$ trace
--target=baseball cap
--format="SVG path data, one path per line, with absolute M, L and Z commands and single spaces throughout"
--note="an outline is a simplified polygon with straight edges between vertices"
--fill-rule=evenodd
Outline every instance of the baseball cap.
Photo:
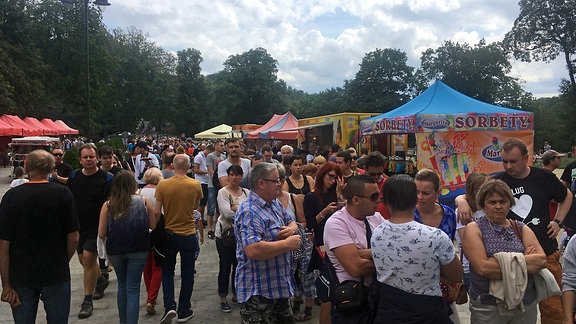
M 548 150 L 541 155 L 541 158 L 543 162 L 543 164 L 548 164 L 550 161 L 551 160 L 556 157 L 562 157 L 566 155 L 564 154 L 562 154 L 554 150 Z

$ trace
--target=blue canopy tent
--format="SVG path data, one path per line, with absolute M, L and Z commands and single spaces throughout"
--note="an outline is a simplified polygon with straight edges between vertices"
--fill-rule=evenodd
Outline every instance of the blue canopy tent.
M 525 142 L 531 153 L 533 145 L 533 115 L 529 112 L 501 107 L 483 102 L 467 96 L 449 87 L 441 81 L 436 81 L 433 85 L 411 101 L 391 111 L 362 121 L 360 126 L 362 135 L 395 134 L 415 134 L 416 144 L 417 168 L 432 168 L 440 175 L 444 195 L 453 196 L 455 191 L 461 192 L 469 172 L 478 171 L 489 174 L 503 171 L 500 156 L 500 143 L 511 137 L 518 138 Z M 378 140 L 385 140 L 378 136 L 374 136 Z

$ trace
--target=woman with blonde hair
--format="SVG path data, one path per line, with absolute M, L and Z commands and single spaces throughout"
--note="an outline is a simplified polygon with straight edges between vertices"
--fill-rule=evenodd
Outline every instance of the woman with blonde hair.
M 136 196 L 137 184 L 132 172 L 120 172 L 113 178 L 111 186 L 110 199 L 103 204 L 100 214 L 98 235 L 101 239 L 106 240 L 106 251 L 109 259 L 114 267 L 118 281 L 117 303 L 119 314 L 119 322 L 130 324 L 138 322 L 139 312 L 139 301 L 141 277 L 150 247 L 150 236 L 149 229 L 156 228 L 156 223 L 151 202 L 147 198 Z
M 165 247 L 164 240 L 164 219 L 162 215 L 157 223 L 156 228 L 150 233 L 151 237 L 151 245 L 143 273 L 147 294 L 147 315 L 154 315 L 156 312 L 154 306 L 155 306 L 162 279 L 162 264 Z M 139 195 L 146 198 L 150 201 L 153 209 L 156 203 L 155 194 L 157 184 L 163 179 L 162 172 L 157 168 L 150 168 L 144 174 L 143 179 L 146 185 L 138 191 Z

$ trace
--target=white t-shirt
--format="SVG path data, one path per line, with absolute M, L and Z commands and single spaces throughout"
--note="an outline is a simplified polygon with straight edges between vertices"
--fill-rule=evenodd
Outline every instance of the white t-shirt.
M 453 261 L 455 256 L 454 247 L 448 235 L 439 229 L 421 224 L 415 221 L 399 224 L 394 224 L 386 220 L 372 232 L 372 254 L 376 269 L 378 281 L 412 294 L 432 296 L 442 296 L 440 285 L 440 265 L 445 265 Z
M 327 219 L 324 231 L 324 242 L 326 253 L 335 268 L 339 281 L 350 280 L 360 281 L 362 278 L 351 276 L 344 268 L 337 259 L 332 250 L 333 249 L 344 245 L 353 244 L 359 249 L 365 249 L 369 247 L 366 238 L 366 227 L 363 220 L 359 220 L 353 217 L 347 212 L 346 207 L 343 207 Z M 374 215 L 366 217 L 369 223 L 372 231 L 385 220 L 377 211 Z M 366 276 L 364 280 L 365 285 L 370 285 L 372 276 Z
M 204 171 L 208 171 L 206 163 L 206 158 L 203 153 L 204 152 L 199 152 L 194 158 L 194 164 L 198 164 L 199 166 L 199 170 Z M 196 174 L 194 175 L 196 180 L 200 181 L 201 184 L 208 184 L 210 180 L 211 181 L 210 177 L 208 173 L 204 174 Z
M 10 187 L 10 188 L 14 188 L 28 182 L 30 180 L 26 179 L 22 178 L 23 179 L 15 179 L 11 182 Z
M 224 176 L 227 176 L 227 169 L 233 164 L 228 159 L 221 161 L 218 165 L 218 178 L 220 178 Z M 241 167 L 243 170 L 243 174 L 242 179 L 247 178 L 249 175 L 251 168 L 251 164 L 250 160 L 244 158 L 240 158 L 241 163 Z
M 458 244 L 459 250 L 460 251 L 462 251 L 462 244 L 460 236 L 458 230 L 466 227 L 466 225 L 463 225 L 458 219 L 456 226 L 456 233 L 455 237 Z M 470 272 L 469 267 L 469 261 L 466 257 L 464 253 L 460 253 L 464 273 L 468 273 Z M 481 218 L 485 216 L 485 214 L 484 210 L 479 210 L 474 213 L 472 221 L 476 221 Z M 456 215 L 458 213 L 458 209 L 456 209 L 455 211 Z

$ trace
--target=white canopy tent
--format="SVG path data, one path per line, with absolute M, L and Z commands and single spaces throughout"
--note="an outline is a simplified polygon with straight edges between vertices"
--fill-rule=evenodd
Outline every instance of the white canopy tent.
M 226 124 L 223 124 L 219 125 L 194 135 L 194 138 L 201 139 L 210 139 L 225 138 L 229 138 L 233 136 L 232 133 L 232 127 Z

